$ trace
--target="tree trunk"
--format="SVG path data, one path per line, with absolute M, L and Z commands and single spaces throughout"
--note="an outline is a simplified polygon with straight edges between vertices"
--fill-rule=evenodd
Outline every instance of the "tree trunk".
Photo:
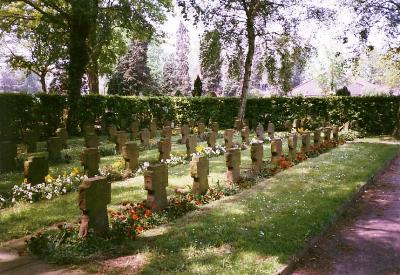
M 86 71 L 88 79 L 89 91 L 92 94 L 99 94 L 99 81 L 98 68 L 98 64 L 97 59 L 92 59 Z
M 40 77 L 40 81 L 42 90 L 42 92 L 46 94 L 47 93 L 46 78 L 45 80 L 46 76 L 46 73 L 41 73 Z
M 79 118 L 78 109 L 81 92 L 82 80 L 86 67 L 89 61 L 89 58 L 87 42 L 88 36 L 91 29 L 90 22 L 90 17 L 92 14 L 93 5 L 92 1 L 82 0 L 71 0 L 71 9 L 72 11 L 70 25 L 70 33 L 69 50 L 70 62 L 68 67 L 69 83 L 69 108 L 68 112 L 67 129 L 71 135 L 78 133 L 78 126 Z
M 238 117 L 241 121 L 244 121 L 245 112 L 246 110 L 247 96 L 252 70 L 253 61 L 255 46 L 255 37 L 254 23 L 252 19 L 248 19 L 247 22 L 247 29 L 248 49 L 247 54 L 245 62 L 245 68 L 243 81 L 240 102 L 240 107 Z

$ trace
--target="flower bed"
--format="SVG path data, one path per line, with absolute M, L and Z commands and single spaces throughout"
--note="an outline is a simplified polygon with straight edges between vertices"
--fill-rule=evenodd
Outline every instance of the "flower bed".
M 87 239 L 82 239 L 78 237 L 78 225 L 71 226 L 67 225 L 60 226 L 60 230 L 52 230 L 40 233 L 28 241 L 28 247 L 31 252 L 41 257 L 54 262 L 63 263 L 72 263 L 78 258 L 88 258 L 92 254 L 100 250 L 104 250 L 114 242 L 123 239 L 134 239 L 142 232 L 173 220 L 183 215 L 188 212 L 195 210 L 200 206 L 219 199 L 236 194 L 255 185 L 259 180 L 267 178 L 296 164 L 310 157 L 314 157 L 329 150 L 338 145 L 334 142 L 324 142 L 317 148 L 312 148 L 311 152 L 307 155 L 299 153 L 295 163 L 290 162 L 286 156 L 282 156 L 276 165 L 266 162 L 263 170 L 260 174 L 256 175 L 249 173 L 242 178 L 238 184 L 227 186 L 218 184 L 216 188 L 210 188 L 205 196 L 193 196 L 192 192 L 184 193 L 176 191 L 174 195 L 169 197 L 168 208 L 156 214 L 146 207 L 144 202 L 138 203 L 124 203 L 116 210 L 109 210 L 111 227 L 108 236 L 104 239 L 97 237 L 90 233 Z M 78 253 L 73 255 L 69 253 Z

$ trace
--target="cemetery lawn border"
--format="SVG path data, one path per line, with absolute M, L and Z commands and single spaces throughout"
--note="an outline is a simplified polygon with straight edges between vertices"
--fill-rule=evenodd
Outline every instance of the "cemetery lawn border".
M 95 255 L 79 258 L 79 252 L 69 259 L 76 263 L 83 263 L 94 258 L 112 258 L 120 255 L 139 254 L 146 258 L 142 271 L 143 274 L 166 273 L 227 273 L 232 274 L 255 273 L 273 273 L 280 269 L 292 256 L 305 247 L 309 239 L 319 233 L 334 216 L 336 212 L 365 182 L 386 161 L 394 156 L 398 150 L 398 145 L 388 145 L 368 143 L 355 143 L 342 146 L 304 162 L 269 179 L 237 195 L 215 202 L 169 224 L 143 233 L 137 240 L 120 243 L 108 244 Z M 91 270 L 105 268 L 98 264 L 90 264 L 85 267 Z

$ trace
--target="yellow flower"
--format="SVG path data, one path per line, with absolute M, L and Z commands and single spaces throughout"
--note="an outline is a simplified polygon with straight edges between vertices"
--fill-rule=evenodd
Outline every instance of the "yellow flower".
M 196 147 L 196 152 L 199 153 L 203 153 L 205 149 L 205 147 L 201 145 L 200 145 Z
M 53 182 L 54 178 L 49 174 L 45 177 L 45 181 L 49 183 Z
M 78 175 L 80 173 L 79 168 L 75 167 L 74 166 L 70 174 L 70 175 L 74 177 Z
M 26 183 L 28 183 L 28 179 L 26 178 L 24 178 L 23 182 Z

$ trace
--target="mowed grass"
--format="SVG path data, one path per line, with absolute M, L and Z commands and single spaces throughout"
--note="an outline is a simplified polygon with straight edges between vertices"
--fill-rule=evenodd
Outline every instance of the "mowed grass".
M 19 203 L 12 207 L 0 210 L 0 244 L 6 241 L 24 236 L 58 222 L 76 222 L 80 215 L 80 211 L 78 207 L 76 193 L 71 193 L 49 201 L 41 201 L 33 204 L 27 203 Z M 114 208 L 123 202 L 128 201 L 138 202 L 144 200 L 147 194 L 143 187 L 143 175 L 126 181 L 112 182 L 112 201 L 109 207 Z M 168 194 L 172 194 L 176 188 L 186 188 L 192 184 L 192 179 L 189 174 L 189 164 L 184 164 L 169 168 L 169 179 Z M 226 168 L 224 155 L 210 159 L 210 185 L 213 186 L 224 181 Z M 140 152 L 140 162 L 152 160 L 158 158 L 158 153 L 157 149 L 153 149 Z M 249 169 L 251 165 L 250 150 L 246 150 L 242 152 L 242 169 Z M 75 153 L 70 155 L 75 155 L 75 159 L 79 156 L 78 152 L 80 149 L 81 139 L 70 139 L 71 148 Z M 101 165 L 106 165 L 122 159 L 121 155 L 101 157 Z M 173 152 L 186 151 L 185 146 L 176 143 L 176 136 L 173 141 Z M 264 151 L 264 159 L 270 158 L 270 146 L 266 145 Z M 240 141 L 240 137 L 236 134 L 235 141 Z M 206 142 L 200 142 L 197 144 L 205 146 Z M 65 165 L 65 163 L 60 166 L 68 167 L 74 164 Z M 223 139 L 219 139 L 218 143 L 223 144 Z M 287 144 L 284 140 L 284 147 L 286 151 Z M 52 168 L 56 168 L 61 169 L 59 165 Z M 74 163 L 79 166 L 79 162 Z
M 334 216 L 337 209 L 341 206 L 388 160 L 394 157 L 399 149 L 398 145 L 363 143 L 352 143 L 340 147 L 320 156 L 306 161 L 269 179 L 238 195 L 215 202 L 178 220 L 174 223 L 145 232 L 138 240 L 125 243 L 116 250 L 126 255 L 139 255 L 147 260 L 141 271 L 144 274 L 273 274 L 287 262 L 289 258 L 302 249 L 310 238 L 320 232 Z M 88 269 L 96 270 L 95 264 L 89 264 Z

